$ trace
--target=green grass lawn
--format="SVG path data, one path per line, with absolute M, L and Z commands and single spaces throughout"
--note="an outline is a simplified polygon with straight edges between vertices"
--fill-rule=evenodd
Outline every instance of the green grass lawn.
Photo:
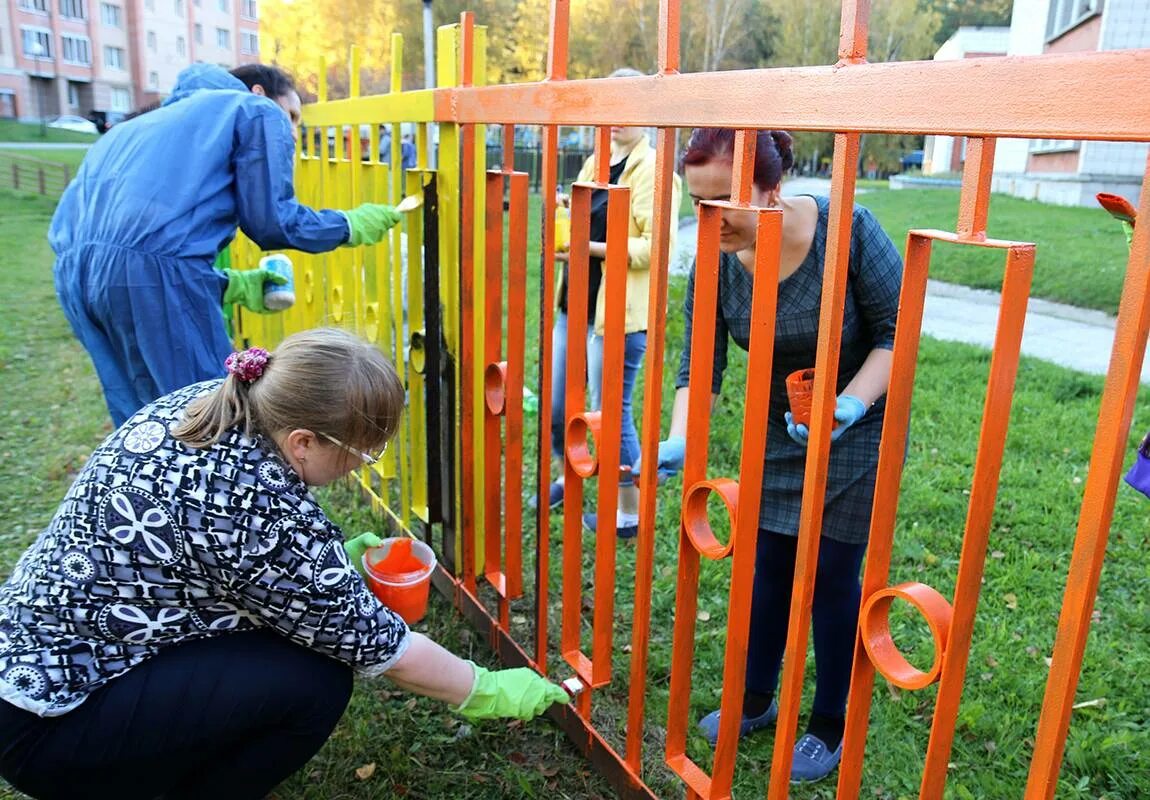
M 1027 359 L 1021 367 L 984 581 L 946 798 L 1021 797 L 1050 655 L 1103 380 Z M 51 203 L 0 192 L 0 247 L 11 257 L 1 274 L 0 370 L 7 390 L 0 433 L 0 576 L 48 521 L 85 457 L 110 428 L 91 365 L 60 314 L 51 283 L 51 254 L 44 239 Z M 386 681 L 361 682 L 348 714 L 318 757 L 277 791 L 278 798 L 393 797 L 464 798 L 609 796 L 611 792 L 550 724 L 484 724 L 467 730 L 439 704 L 391 691 Z M 1121 486 L 1078 701 L 1094 701 L 1074 713 L 1058 797 L 1118 800 L 1144 797 L 1150 779 L 1150 620 L 1149 503 L 1127 487 Z M 920 580 L 949 595 L 953 587 L 989 358 L 985 350 L 927 340 L 921 352 L 910 447 L 900 503 L 891 581 Z M 682 788 L 661 763 L 674 598 L 679 481 L 675 479 L 660 490 L 644 768 L 646 779 L 662 797 L 682 797 Z M 889 689 L 881 679 L 876 685 L 863 795 L 894 800 L 916 795 L 935 689 L 912 693 Z M 698 627 L 691 719 L 710 711 L 719 698 L 728 562 L 703 566 L 699 608 L 710 616 Z M 594 720 L 609 743 L 621 748 L 634 573 L 634 544 L 620 543 L 618 557 L 616 683 L 595 695 Z M 712 422 L 711 475 L 735 475 L 746 358 L 734 347 L 724 393 Z M 462 654 L 492 665 L 484 636 L 471 632 L 445 601 L 436 597 L 422 629 Z M 736 797 L 763 796 L 774 734 L 766 732 L 747 741 L 739 751 Z M 379 526 L 345 486 L 322 494 L 334 517 L 352 531 Z M 894 616 L 896 639 L 917 665 L 930 659 L 923 628 L 911 614 Z M 683 280 L 673 280 L 665 379 L 669 385 L 681 345 Z M 529 280 L 528 343 L 538 340 L 538 279 Z M 834 784 L 794 789 L 794 800 L 831 798 Z M 514 603 L 513 627 L 523 634 L 531 610 L 528 599 Z M 881 192 L 860 197 L 883 218 L 894 215 Z M 709 749 L 697 735 L 689 743 L 690 755 L 707 765 Z M 1150 426 L 1145 391 L 1134 422 L 1137 432 Z M 562 545 L 558 517 L 552 517 L 552 553 Z M 944 225 L 929 219 L 928 199 L 915 226 Z M 533 202 L 531 243 L 537 242 L 538 204 Z M 535 381 L 535 349 L 530 349 L 526 375 Z M 373 775 L 361 781 L 355 770 L 375 763 Z M 557 602 L 558 572 L 550 585 Z
M 997 194 L 991 197 L 988 232 L 991 238 L 1030 242 L 1037 244 L 1032 296 L 1116 314 L 1127 262 L 1127 244 L 1118 223 L 1099 207 L 1087 208 L 1054 206 Z M 901 251 L 909 228 L 932 228 L 954 231 L 960 192 L 950 189 L 907 189 L 894 191 L 877 188 L 857 197 L 857 202 L 872 210 Z M 930 277 L 973 287 L 1000 290 L 1005 254 L 984 248 L 935 243 Z
M 18 159 L 34 159 L 64 165 L 69 167 L 73 176 L 87 153 L 87 149 L 4 149 L 0 142 L 0 168 L 4 168 L 3 162 Z
M 62 129 L 48 128 L 41 129 L 41 125 L 34 123 L 24 123 L 13 120 L 0 120 L 0 144 L 7 142 L 41 142 L 74 143 L 94 143 L 98 137 L 95 135 Z

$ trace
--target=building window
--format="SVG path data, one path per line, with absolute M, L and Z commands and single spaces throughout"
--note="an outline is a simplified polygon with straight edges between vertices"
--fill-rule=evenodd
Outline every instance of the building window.
M 179 36 L 176 40 L 176 47 L 177 55 L 181 57 L 186 57 L 186 42 L 184 36 Z
M 126 112 L 130 111 L 131 103 L 131 97 L 130 93 L 127 89 L 119 88 L 112 88 L 111 93 L 111 111 Z
M 48 13 L 49 9 L 48 4 L 49 0 L 20 0 L 19 7 L 24 10 L 44 13 Z
M 46 29 L 23 27 L 22 32 L 23 53 L 27 58 L 52 60 L 53 56 L 51 31 Z
M 217 39 L 217 47 L 225 49 L 231 49 L 230 31 L 228 29 L 218 28 L 216 29 Z
M 1089 18 L 1101 13 L 1102 0 L 1050 0 L 1046 31 L 1046 42 L 1052 41 Z
M 243 17 L 254 20 L 258 19 L 258 11 L 257 0 L 242 0 L 241 13 Z
M 229 0 L 218 0 L 218 10 L 225 13 L 229 12 Z
M 0 118 L 16 118 L 16 99 L 14 90 L 6 89 L 0 89 Z
M 1033 154 L 1037 154 L 1078 151 L 1082 142 L 1075 140 L 1043 139 L 1035 139 L 1030 142 L 1029 152 Z
M 184 0 L 174 0 L 174 11 L 176 16 L 181 18 L 184 17 L 185 9 Z
M 104 26 L 118 28 L 123 28 L 123 13 L 121 7 L 107 3 L 101 3 L 101 15 Z
M 149 72 L 148 83 L 149 88 L 155 90 L 159 88 L 159 74 L 155 71 Z
M 84 11 L 83 0 L 60 0 L 59 4 L 61 17 L 84 20 L 86 17 Z
M 88 38 L 64 34 L 61 38 L 61 44 L 62 60 L 67 63 L 82 65 L 91 65 L 90 42 Z
M 241 53 L 251 55 L 256 55 L 259 53 L 258 34 L 246 32 L 241 32 Z
M 155 12 L 155 0 L 145 0 L 145 9 L 150 12 Z
M 146 35 L 146 41 L 148 49 L 154 52 L 157 50 L 157 38 L 155 32 L 149 30 Z
M 125 70 L 126 58 L 125 49 L 111 46 L 104 46 L 104 63 L 107 68 Z
M 70 107 L 77 108 L 80 106 L 80 97 L 79 88 L 75 82 L 68 82 L 68 103 Z
M 204 40 L 203 33 L 203 25 L 197 22 L 194 26 L 194 40 L 196 44 L 202 45 Z

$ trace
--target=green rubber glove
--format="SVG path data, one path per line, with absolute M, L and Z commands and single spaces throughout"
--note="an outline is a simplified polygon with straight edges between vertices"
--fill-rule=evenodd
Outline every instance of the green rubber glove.
M 277 285 L 287 284 L 287 278 L 267 269 L 243 270 L 223 269 L 228 278 L 228 283 L 222 300 L 224 307 L 237 303 L 254 312 L 261 313 L 274 313 L 265 307 L 263 297 L 265 280 Z
M 353 209 L 344 212 L 348 220 L 350 232 L 348 244 L 352 246 L 373 245 L 381 241 L 389 230 L 401 221 L 402 215 L 391 206 L 382 204 L 365 203 Z
M 543 713 L 554 703 L 567 704 L 571 699 L 564 689 L 526 667 L 494 671 L 472 664 L 475 671 L 475 679 L 470 695 L 454 710 L 471 721 L 486 719 L 513 718 L 527 721 Z
M 367 549 L 380 546 L 383 540 L 375 534 L 368 531 L 343 543 L 344 549 L 357 572 L 366 579 L 363 563 L 363 556 Z

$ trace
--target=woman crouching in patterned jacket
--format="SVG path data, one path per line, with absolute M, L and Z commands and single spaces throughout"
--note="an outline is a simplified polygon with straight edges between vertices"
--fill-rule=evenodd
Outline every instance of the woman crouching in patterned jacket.
M 45 531 L 22 557 L 0 594 L 0 776 L 35 798 L 73 797 L 79 789 L 89 798 L 206 797 L 261 798 L 310 759 L 330 735 L 351 695 L 353 671 L 365 676 L 385 675 L 407 690 L 448 702 L 465 718 L 532 717 L 568 697 L 563 689 L 525 668 L 490 672 L 449 653 L 379 603 L 356 570 L 371 535 L 346 541 L 308 489 L 330 483 L 366 462 L 396 434 L 405 392 L 391 364 L 372 345 L 337 329 L 318 329 L 290 336 L 271 354 L 255 348 L 228 357 L 228 378 L 193 385 L 161 398 L 135 414 L 93 453 Z

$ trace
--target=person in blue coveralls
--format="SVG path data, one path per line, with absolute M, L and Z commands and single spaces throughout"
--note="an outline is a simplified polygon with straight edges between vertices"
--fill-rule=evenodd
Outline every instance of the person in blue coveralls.
M 297 202 L 293 187 L 294 136 L 300 117 L 300 98 L 291 78 L 279 68 L 258 64 L 244 65 L 229 72 L 215 65 L 197 64 L 185 69 L 161 107 L 115 127 L 93 146 L 60 201 L 50 227 L 49 241 L 56 254 L 55 285 L 66 316 L 94 362 L 114 424 L 119 427 L 135 412 L 160 396 L 197 381 L 222 377 L 222 364 L 232 349 L 220 305 L 236 303 L 261 311 L 264 280 L 281 280 L 264 270 L 213 270 L 213 262 L 239 228 L 261 248 L 325 252 L 340 246 L 375 245 L 401 217 L 390 205 L 365 204 L 346 211 L 312 209 Z

